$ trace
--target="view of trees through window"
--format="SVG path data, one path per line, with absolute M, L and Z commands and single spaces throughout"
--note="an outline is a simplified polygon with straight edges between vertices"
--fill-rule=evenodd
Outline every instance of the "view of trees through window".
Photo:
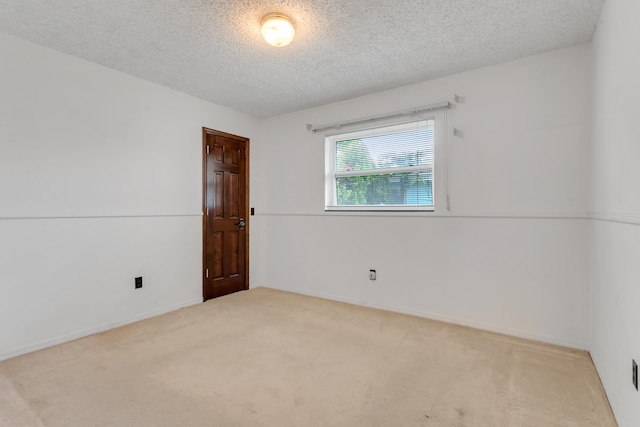
M 433 128 L 428 128 L 395 134 L 390 139 L 388 135 L 365 138 L 336 141 L 336 175 L 335 179 L 337 202 L 337 206 L 380 205 L 433 205 L 433 178 L 432 174 L 433 154 Z M 354 171 L 362 171 L 362 174 L 353 174 Z

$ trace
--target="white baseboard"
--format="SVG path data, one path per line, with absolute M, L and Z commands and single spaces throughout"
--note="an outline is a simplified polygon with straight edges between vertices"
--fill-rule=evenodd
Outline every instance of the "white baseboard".
M 375 303 L 361 300 L 318 292 L 280 287 L 264 286 L 274 289 L 337 301 L 378 309 L 421 317 L 429 319 L 473 328 L 502 334 L 566 347 L 574 349 L 588 351 L 588 347 L 587 343 L 565 340 L 555 337 L 542 334 L 538 334 L 511 328 L 464 319 L 442 314 L 429 312 L 384 304 Z
M 104 325 L 74 332 L 53 338 L 44 340 L 36 343 L 14 349 L 4 353 L 0 354 L 0 361 L 8 359 L 74 340 L 105 331 L 136 322 L 142 320 L 153 317 L 185 307 L 197 304 L 202 303 L 202 298 L 194 300 L 186 301 L 181 303 L 144 313 Z

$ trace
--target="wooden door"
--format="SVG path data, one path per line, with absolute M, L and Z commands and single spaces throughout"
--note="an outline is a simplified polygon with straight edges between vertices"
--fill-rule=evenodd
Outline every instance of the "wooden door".
M 203 294 L 204 300 L 242 290 L 248 289 L 248 194 L 248 167 L 249 139 L 204 128 L 203 133 L 203 167 L 204 183 L 203 206 L 204 210 L 203 239 Z

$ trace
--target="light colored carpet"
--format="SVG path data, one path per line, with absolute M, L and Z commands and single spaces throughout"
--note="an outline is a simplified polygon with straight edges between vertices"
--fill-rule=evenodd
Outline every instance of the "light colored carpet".
M 0 426 L 455 426 L 533 426 L 616 426 L 593 363 L 587 353 L 400 314 L 376 310 L 258 287 L 52 348 L 0 362 Z

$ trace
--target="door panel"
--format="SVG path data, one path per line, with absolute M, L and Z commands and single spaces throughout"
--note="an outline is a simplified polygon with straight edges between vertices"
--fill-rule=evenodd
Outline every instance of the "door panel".
M 229 232 L 229 255 L 230 253 L 229 262 L 229 276 L 236 276 L 240 274 L 239 256 L 240 252 L 239 247 L 239 238 L 240 240 L 239 232 Z
M 223 147 L 218 145 L 214 145 L 213 147 L 214 159 L 219 162 L 223 162 Z
M 231 218 L 240 218 L 240 204 L 238 203 L 240 194 L 239 187 L 239 182 L 240 180 L 238 174 L 230 174 L 230 190 L 229 192 L 231 196 L 229 202 L 229 214 Z
M 245 224 L 248 212 L 248 139 L 215 131 L 204 129 L 204 209 L 203 266 L 204 270 L 203 287 L 204 300 L 248 288 L 248 228 Z
M 214 257 L 212 261 L 213 273 L 212 277 L 214 280 L 223 278 L 223 258 L 220 256 Z M 223 233 L 219 232 L 215 232 L 213 236 L 213 253 L 223 253 Z M 209 274 L 211 277 L 211 270 Z
M 213 214 L 214 218 L 219 219 L 224 219 L 224 194 L 225 196 L 224 187 L 224 172 L 214 172 L 213 191 L 213 197 L 214 201 L 213 206 Z

